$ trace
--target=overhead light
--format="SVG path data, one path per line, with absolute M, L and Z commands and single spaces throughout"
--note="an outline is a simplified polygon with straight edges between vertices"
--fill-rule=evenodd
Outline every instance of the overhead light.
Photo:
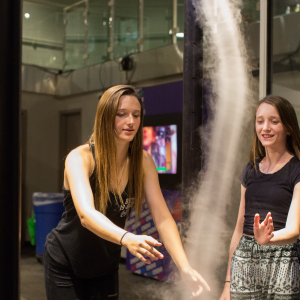
M 24 14 L 25 18 L 29 19 L 30 18 L 30 14 L 28 13 L 26 13 Z
M 180 38 L 184 38 L 184 33 L 176 33 L 176 37 Z

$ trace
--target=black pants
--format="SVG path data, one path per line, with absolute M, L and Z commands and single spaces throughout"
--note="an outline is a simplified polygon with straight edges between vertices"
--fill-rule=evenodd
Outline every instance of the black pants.
M 45 248 L 44 257 L 44 272 L 46 289 L 47 299 L 50 300 L 103 300 L 107 299 L 112 300 L 118 300 L 118 284 L 118 270 L 106 275 L 94 278 L 80 278 L 75 275 L 71 268 L 69 268 L 60 264 L 53 259 Z

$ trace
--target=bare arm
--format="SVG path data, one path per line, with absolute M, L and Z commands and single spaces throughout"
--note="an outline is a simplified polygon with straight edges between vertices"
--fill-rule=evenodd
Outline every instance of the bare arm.
M 243 234 L 243 229 L 245 210 L 245 195 L 246 189 L 242 184 L 241 186 L 241 197 L 239 210 L 238 217 L 236 225 L 231 241 L 229 253 L 229 257 L 227 271 L 225 281 L 230 281 L 230 266 L 232 257 L 235 250 Z M 221 296 L 220 300 L 230 299 L 230 285 L 229 283 L 225 283 L 223 292 Z
M 65 173 L 75 207 L 81 222 L 82 226 L 93 232 L 95 234 L 104 239 L 119 245 L 120 238 L 126 231 L 115 225 L 104 215 L 95 209 L 94 204 L 94 199 L 89 180 L 89 176 L 92 172 L 93 168 L 93 161 L 92 155 L 87 147 L 89 145 L 84 145 L 72 151 L 68 156 L 66 160 Z
M 273 223 L 271 217 L 266 218 L 264 222 L 269 222 L 265 228 L 261 228 L 263 224 L 259 224 L 259 215 L 256 215 L 254 221 L 254 227 L 255 237 L 260 244 L 267 245 L 283 245 L 288 244 L 295 243 L 299 237 L 300 227 L 300 183 L 297 183 L 294 189 L 293 196 L 289 210 L 285 228 L 277 231 L 273 231 L 272 235 L 268 237 L 268 232 L 266 228 L 273 227 Z M 264 238 L 261 239 L 265 242 L 261 242 L 258 236 L 260 235 L 265 236 L 265 240 Z
M 154 221 L 156 227 L 168 252 L 179 269 L 185 282 L 193 291 L 193 296 L 199 295 L 203 289 L 202 285 L 208 290 L 210 289 L 199 273 L 192 269 L 184 252 L 179 233 L 175 222 L 169 211 L 164 199 L 159 185 L 158 176 L 155 165 L 151 156 L 145 151 L 144 156 L 145 182 L 146 201 Z
M 95 209 L 93 195 L 89 181 L 89 175 L 91 174 L 94 167 L 94 163 L 92 155 L 87 144 L 73 150 L 68 156 L 66 160 L 65 179 L 70 189 L 76 210 L 81 222 L 82 226 L 86 228 L 98 236 L 106 240 L 116 244 L 120 244 L 120 238 L 127 232 L 123 229 L 117 226 L 104 215 Z M 127 233 L 126 237 L 130 235 L 131 238 L 125 243 L 122 244 L 127 247 L 131 253 L 144 262 L 149 264 L 151 262 L 143 256 L 146 255 L 156 260 L 163 257 L 158 251 L 149 245 L 157 246 L 162 245 L 151 237 Z

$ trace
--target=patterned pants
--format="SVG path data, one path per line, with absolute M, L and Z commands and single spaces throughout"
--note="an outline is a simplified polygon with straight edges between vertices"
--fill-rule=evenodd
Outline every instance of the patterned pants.
M 300 253 L 300 242 L 298 239 L 296 243 L 280 246 L 262 246 L 257 243 L 253 237 L 243 235 L 233 255 L 231 262 L 231 281 L 230 286 L 231 296 L 231 300 L 300 300 L 300 265 L 299 261 Z

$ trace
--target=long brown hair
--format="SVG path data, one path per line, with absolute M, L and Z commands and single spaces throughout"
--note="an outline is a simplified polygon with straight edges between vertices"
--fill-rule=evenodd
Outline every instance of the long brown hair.
M 255 159 L 258 158 L 263 159 L 266 155 L 265 148 L 260 141 L 256 133 L 256 114 L 258 109 L 261 104 L 266 103 L 271 105 L 275 107 L 278 113 L 282 123 L 288 131 L 289 135 L 287 136 L 287 140 L 286 145 L 289 152 L 295 155 L 300 159 L 300 132 L 296 114 L 294 108 L 289 101 L 284 98 L 277 96 L 269 95 L 264 98 L 258 102 L 255 112 L 254 116 L 253 129 L 254 129 L 252 146 L 249 157 L 250 161 L 253 161 L 256 170 L 256 166 Z
M 115 141 L 116 134 L 114 126 L 120 99 L 123 95 L 128 95 L 136 97 L 141 106 L 140 125 L 138 130 L 134 138 L 130 143 L 128 154 L 129 160 L 128 198 L 135 198 L 135 204 L 136 218 L 138 218 L 141 211 L 145 193 L 144 184 L 143 153 L 143 122 L 144 114 L 143 103 L 136 90 L 133 86 L 125 85 L 119 85 L 110 88 L 104 92 L 99 101 L 95 118 L 94 131 L 89 141 L 94 143 L 96 164 L 96 175 L 95 208 L 105 215 L 109 199 L 109 188 L 118 176 L 117 157 L 117 151 Z M 113 191 L 115 198 L 118 196 L 123 205 L 123 202 L 118 184 Z

